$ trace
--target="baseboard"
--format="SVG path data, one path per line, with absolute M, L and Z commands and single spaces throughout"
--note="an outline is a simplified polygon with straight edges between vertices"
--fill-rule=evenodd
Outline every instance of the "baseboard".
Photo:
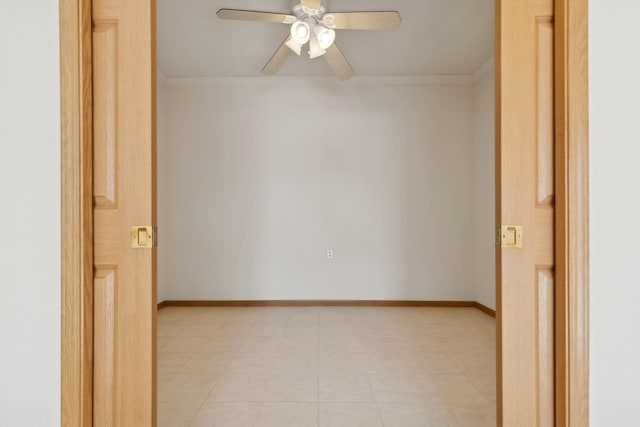
M 475 301 L 429 301 L 407 300 L 167 300 L 157 304 L 159 309 L 166 307 L 307 307 L 318 306 L 351 307 L 434 307 L 457 308 L 476 308 L 495 318 L 495 311 Z
M 474 307 L 478 309 L 488 315 L 495 318 L 496 316 L 496 311 L 478 302 L 474 302 Z

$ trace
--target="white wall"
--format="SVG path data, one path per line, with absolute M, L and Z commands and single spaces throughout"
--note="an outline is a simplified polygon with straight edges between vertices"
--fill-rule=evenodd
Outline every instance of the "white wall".
M 159 278 L 168 299 L 396 299 L 471 300 L 471 248 L 464 241 L 472 232 L 472 132 L 473 88 L 471 84 L 406 86 L 344 84 L 311 80 L 288 84 L 271 84 L 267 79 L 229 80 L 212 86 L 172 87 L 171 78 L 166 99 L 166 132 L 164 188 L 160 188 L 160 198 L 166 201 L 159 263 L 167 267 Z M 326 250 L 333 249 L 336 259 L 327 260 Z
M 0 424 L 8 426 L 59 426 L 60 388 L 60 182 L 59 68 L 58 1 L 24 0 L 17 2 L 3 2 L 0 8 L 0 50 L 3 56 L 0 71 L 0 359 Z
M 638 46 L 640 39 L 640 4 L 635 0 L 590 0 L 590 168 L 591 204 L 590 208 L 591 252 L 590 336 L 591 340 L 591 425 L 595 427 L 640 427 L 640 322 L 640 277 L 638 273 L 640 232 L 640 123 L 640 56 Z
M 157 206 L 158 224 L 159 230 L 165 230 L 165 214 L 170 211 L 165 194 L 161 189 L 167 188 L 168 184 L 168 174 L 166 169 L 166 165 L 168 160 L 166 155 L 167 151 L 166 123 L 165 108 L 167 104 L 166 97 L 166 76 L 158 70 L 157 75 L 157 90 L 156 94 L 157 98 L 156 102 L 157 108 L 157 181 L 158 188 L 157 195 Z M 166 272 L 167 264 L 163 262 L 158 262 L 157 271 L 158 278 L 157 287 L 157 297 L 158 303 L 167 299 L 166 281 L 159 279 L 166 276 Z M 163 235 L 158 238 L 162 239 Z
M 476 82 L 474 86 L 473 143 L 474 166 L 473 171 L 473 261 L 472 287 L 475 300 L 492 309 L 496 309 L 495 292 L 496 283 L 495 270 L 495 237 L 494 233 L 495 223 L 495 75 L 494 58 L 492 57 L 476 75 Z

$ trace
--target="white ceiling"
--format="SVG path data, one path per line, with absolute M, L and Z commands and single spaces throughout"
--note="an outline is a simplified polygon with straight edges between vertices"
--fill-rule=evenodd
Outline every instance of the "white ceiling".
M 338 31 L 336 41 L 358 75 L 401 75 L 472 74 L 492 55 L 494 39 L 494 0 L 329 0 L 329 11 L 398 10 L 403 20 L 400 30 L 392 32 L 382 31 Z M 269 23 L 219 20 L 215 13 L 221 8 L 231 8 L 288 13 L 292 4 L 291 0 L 157 0 L 157 56 L 159 70 L 168 77 L 219 77 L 260 75 L 262 68 L 288 34 L 289 26 Z M 309 75 L 314 76 L 331 75 L 330 70 L 322 59 L 311 60 L 307 57 L 292 55 L 278 74 L 285 76 Z

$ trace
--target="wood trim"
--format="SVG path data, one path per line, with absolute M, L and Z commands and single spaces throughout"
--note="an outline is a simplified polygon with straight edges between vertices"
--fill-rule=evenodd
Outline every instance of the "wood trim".
M 589 425 L 589 232 L 588 92 L 588 0 L 559 0 L 555 2 L 556 47 L 556 192 L 558 213 L 556 219 L 556 372 L 556 426 L 584 427 Z
M 92 99 L 91 76 L 91 0 L 59 0 L 60 54 L 61 142 L 61 353 L 61 426 L 92 426 L 92 298 L 93 251 L 92 232 L 92 155 L 91 148 L 92 128 L 91 103 Z
M 158 125 L 157 114 L 157 11 L 157 2 L 153 0 L 151 4 L 151 46 L 152 50 L 151 54 L 152 74 L 152 97 L 151 101 L 152 111 L 152 163 L 151 167 L 152 173 L 152 224 L 157 226 L 158 222 L 158 202 L 157 191 L 158 187 L 157 146 L 157 129 Z M 157 310 L 152 313 L 152 406 L 151 410 L 152 418 L 152 427 L 157 427 L 158 388 L 157 385 L 158 362 L 157 347 Z M 157 300 L 158 258 L 158 251 L 154 250 L 152 254 L 153 273 L 152 276 L 152 301 L 148 301 L 153 305 Z
M 430 307 L 457 308 L 476 308 L 494 317 L 496 312 L 477 302 L 471 301 L 429 301 L 407 300 L 169 300 L 158 303 L 158 309 L 169 307 L 306 307 L 315 306 L 338 307 Z
M 495 167 L 495 206 L 494 225 L 496 230 L 502 225 L 500 215 L 502 208 L 501 196 L 502 190 L 501 184 L 502 180 L 501 161 L 502 157 L 501 131 L 502 126 L 501 113 L 501 105 L 502 93 L 501 89 L 502 49 L 502 5 L 501 0 L 495 0 L 495 20 L 494 24 L 495 42 L 495 70 L 494 74 L 495 84 L 494 113 L 495 127 L 494 161 Z M 502 313 L 500 307 L 502 307 L 502 260 L 500 249 L 497 245 L 494 254 L 496 279 L 495 288 L 496 324 L 496 411 L 497 427 L 503 427 L 502 415 L 503 411 L 503 395 L 502 354 L 499 350 L 503 347 L 502 332 Z
M 495 318 L 496 316 L 496 311 L 478 302 L 474 302 L 473 305 L 474 307 L 488 315 Z
M 169 300 L 163 302 L 165 307 L 275 307 L 279 306 L 292 307 L 327 306 L 364 307 L 440 307 L 471 308 L 475 307 L 474 302 L 470 301 L 416 301 L 412 300 L 400 301 L 378 300 Z

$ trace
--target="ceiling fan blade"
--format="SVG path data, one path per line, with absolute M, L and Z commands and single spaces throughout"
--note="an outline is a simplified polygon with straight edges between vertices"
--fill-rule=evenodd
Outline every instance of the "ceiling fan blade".
M 263 73 L 267 75 L 275 75 L 286 61 L 289 57 L 292 52 L 290 48 L 285 44 L 291 39 L 291 35 L 285 40 L 262 70 Z
M 358 30 L 397 30 L 401 24 L 401 18 L 398 12 L 391 11 L 387 12 L 355 12 L 331 13 L 334 17 L 335 29 Z
M 327 50 L 327 52 L 324 57 L 329 66 L 337 77 L 341 80 L 349 80 L 354 74 L 354 72 L 350 65 L 340 50 L 334 42 Z
M 310 8 L 315 9 L 319 9 L 321 6 L 321 0 L 300 0 L 301 4 Z
M 218 18 L 226 20 L 236 20 L 255 21 L 276 23 L 291 24 L 297 21 L 296 17 L 292 15 L 276 13 L 243 10 L 227 9 L 220 9 L 217 13 Z

